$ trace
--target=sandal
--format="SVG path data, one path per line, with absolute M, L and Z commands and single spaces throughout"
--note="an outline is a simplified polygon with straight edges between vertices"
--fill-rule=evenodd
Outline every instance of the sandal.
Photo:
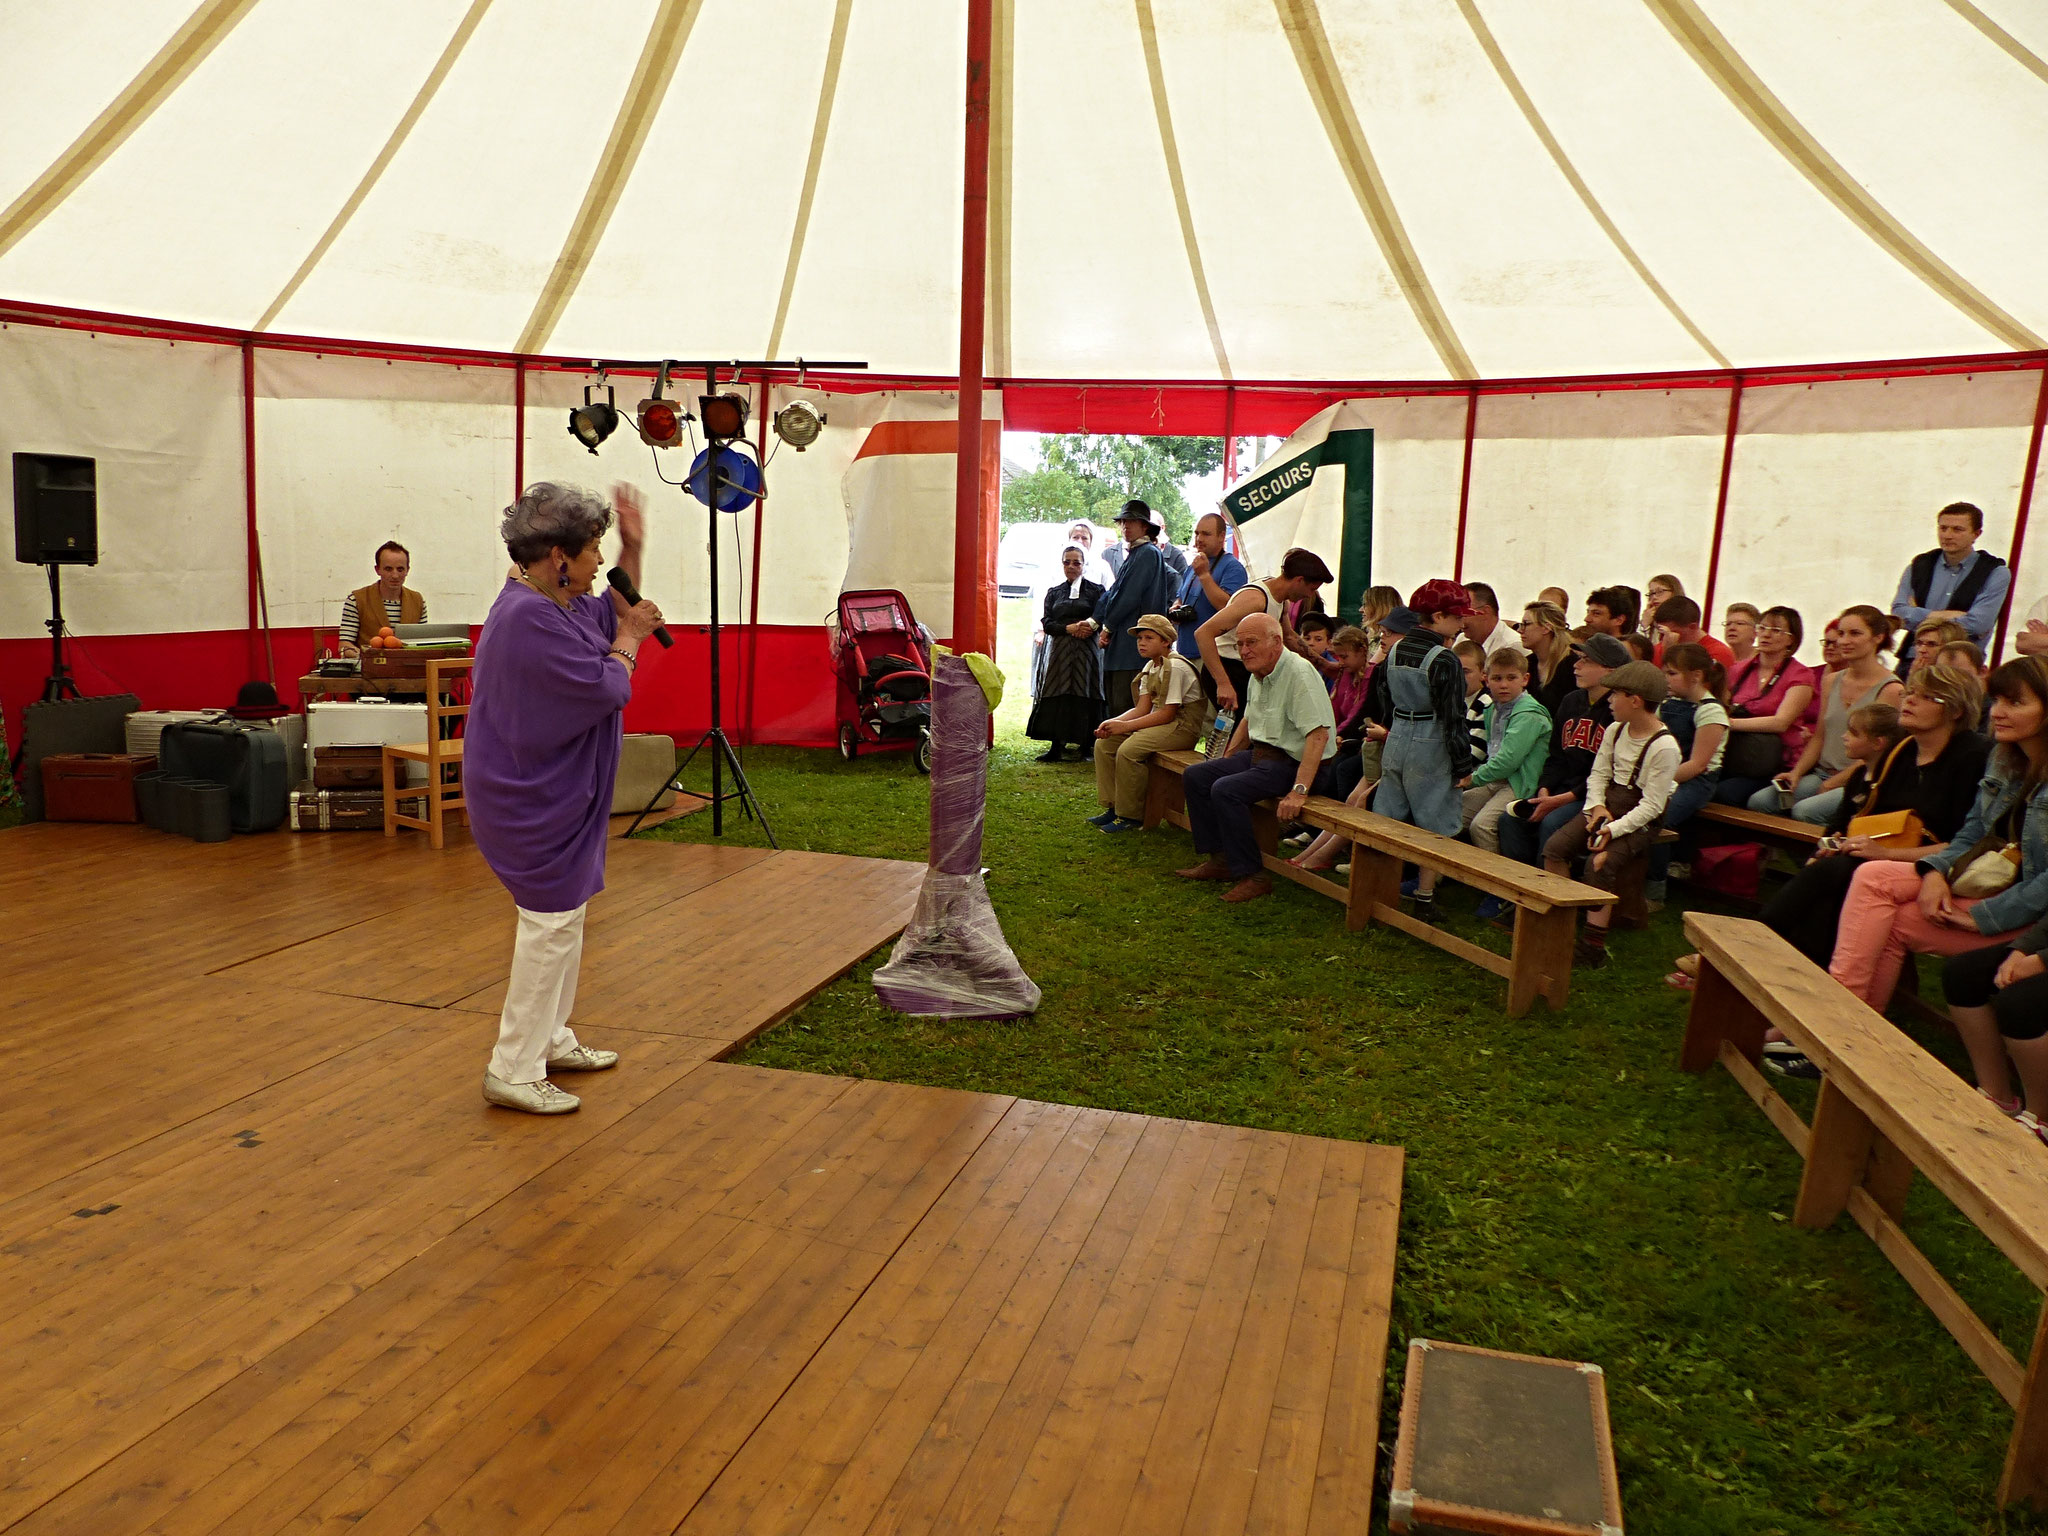
M 1675 970 L 1664 978 L 1666 985 L 1682 992 L 1691 992 L 1695 989 L 1696 977 L 1680 971 Z
M 2029 1132 L 2038 1140 L 2048 1146 L 2048 1126 L 2044 1126 L 2030 1110 L 2022 1109 L 2013 1117 L 2016 1123 Z
M 1678 958 L 1674 963 L 1674 971 L 1689 978 L 1696 978 L 1700 969 L 1701 958 L 1699 954 L 1693 953 Z

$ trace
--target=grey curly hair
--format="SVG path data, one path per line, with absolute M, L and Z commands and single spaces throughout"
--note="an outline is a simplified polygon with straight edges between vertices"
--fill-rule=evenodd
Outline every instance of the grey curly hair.
M 613 515 L 609 506 L 593 492 L 575 485 L 539 481 L 528 486 L 515 503 L 505 508 L 500 531 L 512 560 L 524 567 L 540 560 L 550 548 L 558 547 L 571 557 L 580 554 L 586 545 L 600 538 L 611 526 Z

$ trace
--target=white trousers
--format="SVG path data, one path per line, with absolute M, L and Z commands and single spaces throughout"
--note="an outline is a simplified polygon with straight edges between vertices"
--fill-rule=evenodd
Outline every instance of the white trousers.
M 587 905 L 567 912 L 545 913 L 518 908 L 516 941 L 498 1039 L 488 1071 L 506 1084 L 531 1084 L 546 1078 L 546 1060 L 574 1051 L 579 1043 L 567 1024 L 574 1004 Z

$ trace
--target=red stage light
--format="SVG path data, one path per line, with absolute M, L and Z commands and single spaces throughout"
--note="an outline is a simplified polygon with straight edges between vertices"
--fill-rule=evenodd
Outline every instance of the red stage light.
M 673 402 L 662 399 L 650 399 L 640 403 L 637 413 L 638 428 L 643 441 L 659 448 L 675 447 L 683 438 L 683 418 Z

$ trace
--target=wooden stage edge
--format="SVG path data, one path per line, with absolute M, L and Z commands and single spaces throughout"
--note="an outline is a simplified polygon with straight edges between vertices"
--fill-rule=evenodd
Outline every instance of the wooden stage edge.
M 575 1026 L 622 1056 L 618 1070 L 569 1080 L 584 1110 L 548 1120 L 488 1108 L 477 1092 L 510 953 L 510 904 L 466 841 L 280 834 L 203 847 L 137 828 L 39 825 L 0 834 L 0 984 L 13 1037 L 36 1059 L 35 1095 L 0 1131 L 0 1530 L 8 1533 L 567 1532 L 1353 1531 L 1369 1525 L 1400 1198 L 1401 1149 L 919 1087 L 767 1070 L 722 1060 L 901 931 L 923 869 L 900 861 L 614 839 L 607 891 L 592 904 Z

